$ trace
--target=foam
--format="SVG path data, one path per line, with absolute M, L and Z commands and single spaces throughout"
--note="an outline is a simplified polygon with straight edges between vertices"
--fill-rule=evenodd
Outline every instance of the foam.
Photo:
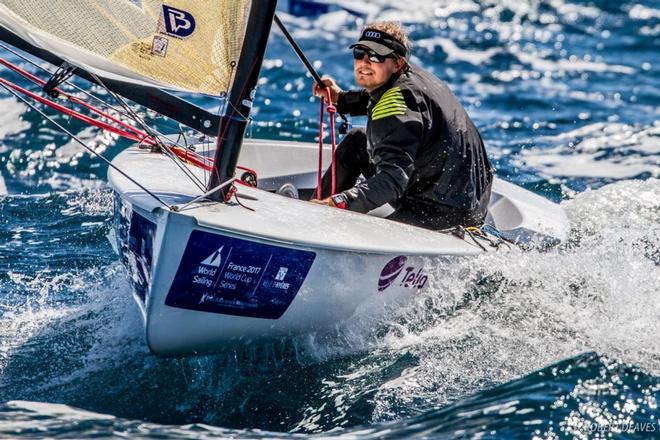
M 656 18 L 660 18 L 660 9 L 653 8 L 647 7 L 639 4 L 635 4 L 629 11 L 629 17 L 633 19 L 642 20 L 648 20 Z
M 501 48 L 491 48 L 483 51 L 475 50 L 467 50 L 461 49 L 451 40 L 447 38 L 437 37 L 423 39 L 416 41 L 416 46 L 423 48 L 430 52 L 433 52 L 434 48 L 439 45 L 447 55 L 447 62 L 463 61 L 477 66 L 491 60 L 493 56 L 503 52 Z
M 386 322 L 375 323 L 358 316 L 339 337 L 310 339 L 310 349 L 323 358 L 364 350 L 363 356 L 325 384 L 321 392 L 323 396 L 350 395 L 337 411 L 355 404 L 357 391 L 373 386 L 374 420 L 387 420 L 405 408 L 436 407 L 480 389 L 486 384 L 502 383 L 549 364 L 586 351 L 594 351 L 646 368 L 653 374 L 660 373 L 660 361 L 655 354 L 660 351 L 660 341 L 650 329 L 656 326 L 660 310 L 657 288 L 660 278 L 660 221 L 657 215 L 660 205 L 660 180 L 650 179 L 646 181 L 626 181 L 583 193 L 563 204 L 572 224 L 571 239 L 559 248 L 546 252 L 516 250 L 461 260 L 432 269 L 431 288 L 406 306 L 393 311 Z M 309 412 L 307 421 L 326 411 L 316 409 Z M 383 371 L 392 370 L 391 378 L 383 380 Z
M 646 174 L 655 177 L 660 177 L 660 163 L 657 158 L 660 154 L 660 122 L 648 127 L 638 127 L 617 123 L 595 123 L 555 136 L 537 139 L 539 143 L 559 144 L 554 147 L 533 148 L 521 151 L 520 160 L 524 165 L 536 168 L 547 176 L 616 178 L 621 179 L 632 178 Z
M 2 108 L 2 112 L 0 112 L 0 140 L 3 140 L 8 137 L 18 134 L 31 128 L 31 123 L 22 118 L 22 115 L 27 111 L 27 106 L 13 98 L 4 98 L 0 100 L 0 108 Z

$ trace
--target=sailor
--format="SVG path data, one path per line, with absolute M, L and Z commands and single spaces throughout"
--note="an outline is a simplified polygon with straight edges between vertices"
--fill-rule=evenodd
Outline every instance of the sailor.
M 327 170 L 322 179 L 322 199 L 312 202 L 364 213 L 389 203 L 395 210 L 388 219 L 436 230 L 457 226 L 477 226 L 483 223 L 490 196 L 493 173 L 481 136 L 466 112 L 445 83 L 427 71 L 409 64 L 410 42 L 398 23 L 383 22 L 368 24 L 357 42 L 349 47 L 353 50 L 355 79 L 360 90 L 342 91 L 333 78 L 325 77 L 322 82 L 330 88 L 332 100 L 340 113 L 368 117 L 366 129 L 353 129 L 345 137 L 336 150 L 336 192 L 331 195 L 331 172 Z M 319 86 L 315 83 L 313 93 L 320 94 Z

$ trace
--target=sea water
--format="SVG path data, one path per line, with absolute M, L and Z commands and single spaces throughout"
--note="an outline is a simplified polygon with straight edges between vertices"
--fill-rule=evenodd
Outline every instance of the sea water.
M 562 204 L 571 222 L 570 238 L 556 249 L 485 255 L 433 269 L 430 288 L 377 324 L 356 317 L 331 335 L 308 334 L 292 339 L 229 347 L 219 355 L 166 360 L 151 355 L 145 345 L 140 314 L 132 299 L 128 279 L 107 238 L 111 228 L 112 196 L 105 180 L 107 168 L 6 92 L 0 96 L 0 173 L 4 182 L 0 196 L 0 438 L 61 438 L 207 438 L 338 437 L 351 438 L 660 438 L 660 184 L 660 4 L 656 1 L 416 1 L 382 0 L 363 5 L 373 19 L 402 19 L 415 43 L 412 62 L 430 70 L 448 83 L 480 129 L 499 176 Z M 272 33 L 248 136 L 313 141 L 318 130 L 318 102 L 310 97 L 311 81 L 279 32 Z M 345 89 L 352 85 L 352 59 L 347 47 L 358 36 L 363 19 L 337 9 L 316 17 L 282 17 L 321 73 L 333 75 Z M 129 144 L 49 111 L 58 121 L 65 122 L 95 150 L 111 158 Z M 210 108 L 220 104 L 208 97 L 197 102 Z M 166 132 L 178 128 L 146 118 Z M 21 81 L 13 74 L 3 70 L 2 76 Z

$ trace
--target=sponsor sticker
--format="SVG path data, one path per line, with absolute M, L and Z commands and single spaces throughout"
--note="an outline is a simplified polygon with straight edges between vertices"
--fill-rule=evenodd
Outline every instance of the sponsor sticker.
M 163 12 L 164 33 L 179 38 L 186 38 L 192 35 L 195 30 L 196 24 L 193 15 L 186 11 L 162 4 Z
M 407 264 L 409 259 L 405 256 L 398 256 L 389 261 L 382 270 L 378 281 L 378 291 L 381 292 L 392 286 L 396 286 L 409 289 L 423 289 L 426 285 L 428 281 L 428 276 L 425 271 L 423 266 L 416 266 L 412 264 Z
M 295 297 L 303 283 L 315 258 L 316 254 L 312 252 L 275 246 L 199 231 L 193 231 L 188 242 L 174 280 L 164 303 L 168 306 L 216 313 L 272 319 L 278 319 L 287 309 Z
M 162 37 L 158 36 L 154 36 L 152 43 L 152 47 L 151 50 L 152 54 L 160 56 L 165 57 L 167 52 L 168 42 L 167 38 Z

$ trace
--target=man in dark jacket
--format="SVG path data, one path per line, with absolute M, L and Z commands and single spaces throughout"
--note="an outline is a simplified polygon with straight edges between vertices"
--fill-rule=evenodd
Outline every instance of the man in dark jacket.
M 479 225 L 483 222 L 490 196 L 493 173 L 479 132 L 445 83 L 428 72 L 408 64 L 410 43 L 397 23 L 375 23 L 367 26 L 357 43 L 352 45 L 356 83 L 364 89 L 343 92 L 331 77 L 323 80 L 331 91 L 331 97 L 339 112 L 368 116 L 367 128 L 352 130 L 338 146 L 336 154 L 336 192 L 331 194 L 331 176 L 329 171 L 323 176 L 322 199 L 313 202 L 364 213 L 388 203 L 396 209 L 389 219 L 436 230 L 458 225 L 469 226 Z M 314 85 L 314 93 L 319 94 L 319 87 Z

